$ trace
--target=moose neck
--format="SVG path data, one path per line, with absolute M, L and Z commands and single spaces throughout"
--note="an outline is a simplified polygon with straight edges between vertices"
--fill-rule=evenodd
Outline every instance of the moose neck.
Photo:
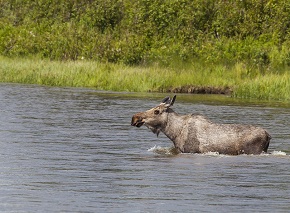
M 184 119 L 176 113 L 171 109 L 169 109 L 168 113 L 168 117 L 166 126 L 162 129 L 162 131 L 174 144 L 176 148 L 181 149 L 181 146 L 183 146 L 183 144 L 181 144 L 182 138 L 182 133 L 185 123 L 184 124 Z

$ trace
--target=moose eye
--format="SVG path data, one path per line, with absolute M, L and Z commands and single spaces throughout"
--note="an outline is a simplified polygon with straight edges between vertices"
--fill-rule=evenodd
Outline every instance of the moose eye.
M 161 112 L 159 110 L 155 110 L 154 113 L 156 115 L 157 115 Z

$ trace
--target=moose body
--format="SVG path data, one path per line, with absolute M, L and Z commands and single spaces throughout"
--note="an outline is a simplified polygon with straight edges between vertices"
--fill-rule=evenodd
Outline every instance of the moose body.
M 176 95 L 172 100 L 168 97 L 163 100 L 161 104 L 147 111 L 138 113 L 133 115 L 131 124 L 132 126 L 141 127 L 143 124 L 153 131 L 152 132 L 158 135 L 162 131 L 169 139 L 173 141 L 175 148 L 184 153 L 196 153 L 217 152 L 221 154 L 237 155 L 240 154 L 259 154 L 267 151 L 271 137 L 264 129 L 250 125 L 232 124 L 218 124 L 212 122 L 204 116 L 191 114 L 189 115 L 179 115 L 170 108 L 174 103 Z

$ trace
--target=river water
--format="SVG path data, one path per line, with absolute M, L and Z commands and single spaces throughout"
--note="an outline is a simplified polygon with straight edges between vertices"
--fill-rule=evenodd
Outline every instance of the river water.
M 202 154 L 183 154 L 175 155 L 170 153 L 171 141 L 161 134 L 157 137 L 145 127 L 137 128 L 130 126 L 131 117 L 134 113 L 151 108 L 159 103 L 166 94 L 152 94 L 104 92 L 86 89 L 44 87 L 40 86 L 13 84 L 0 84 L 0 212 L 290 212 L 290 104 L 285 103 L 242 101 L 221 96 L 177 95 L 174 110 L 180 114 L 193 113 L 204 114 L 215 122 L 252 124 L 264 127 L 272 136 L 268 154 L 253 156 L 227 156 L 214 153 Z

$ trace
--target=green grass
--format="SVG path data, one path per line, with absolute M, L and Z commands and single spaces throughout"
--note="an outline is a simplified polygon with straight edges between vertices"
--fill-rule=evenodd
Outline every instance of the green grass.
M 120 64 L 101 63 L 93 61 L 86 61 L 84 60 L 63 62 L 46 60 L 35 58 L 26 59 L 22 58 L 17 58 L 13 59 L 4 57 L 0 57 L 0 82 L 12 82 L 19 83 L 69 87 L 87 87 L 102 90 L 145 92 L 151 91 L 156 92 L 162 92 L 171 88 L 189 85 L 200 86 L 229 87 L 233 89 L 232 97 L 243 98 L 248 98 L 270 100 L 279 100 L 290 101 L 290 76 L 289 71 L 285 68 L 276 73 L 268 71 L 265 73 L 247 66 L 241 62 L 231 66 L 204 64 L 200 62 L 195 62 L 191 64 L 173 66 L 167 68 L 153 65 L 148 67 L 137 66 L 133 67 Z
M 252 98 L 266 100 L 278 100 L 289 101 L 290 99 L 290 76 L 289 72 L 281 75 L 273 74 L 266 75 L 264 76 L 260 76 L 256 78 L 242 83 L 234 89 L 233 97 L 246 98 Z

